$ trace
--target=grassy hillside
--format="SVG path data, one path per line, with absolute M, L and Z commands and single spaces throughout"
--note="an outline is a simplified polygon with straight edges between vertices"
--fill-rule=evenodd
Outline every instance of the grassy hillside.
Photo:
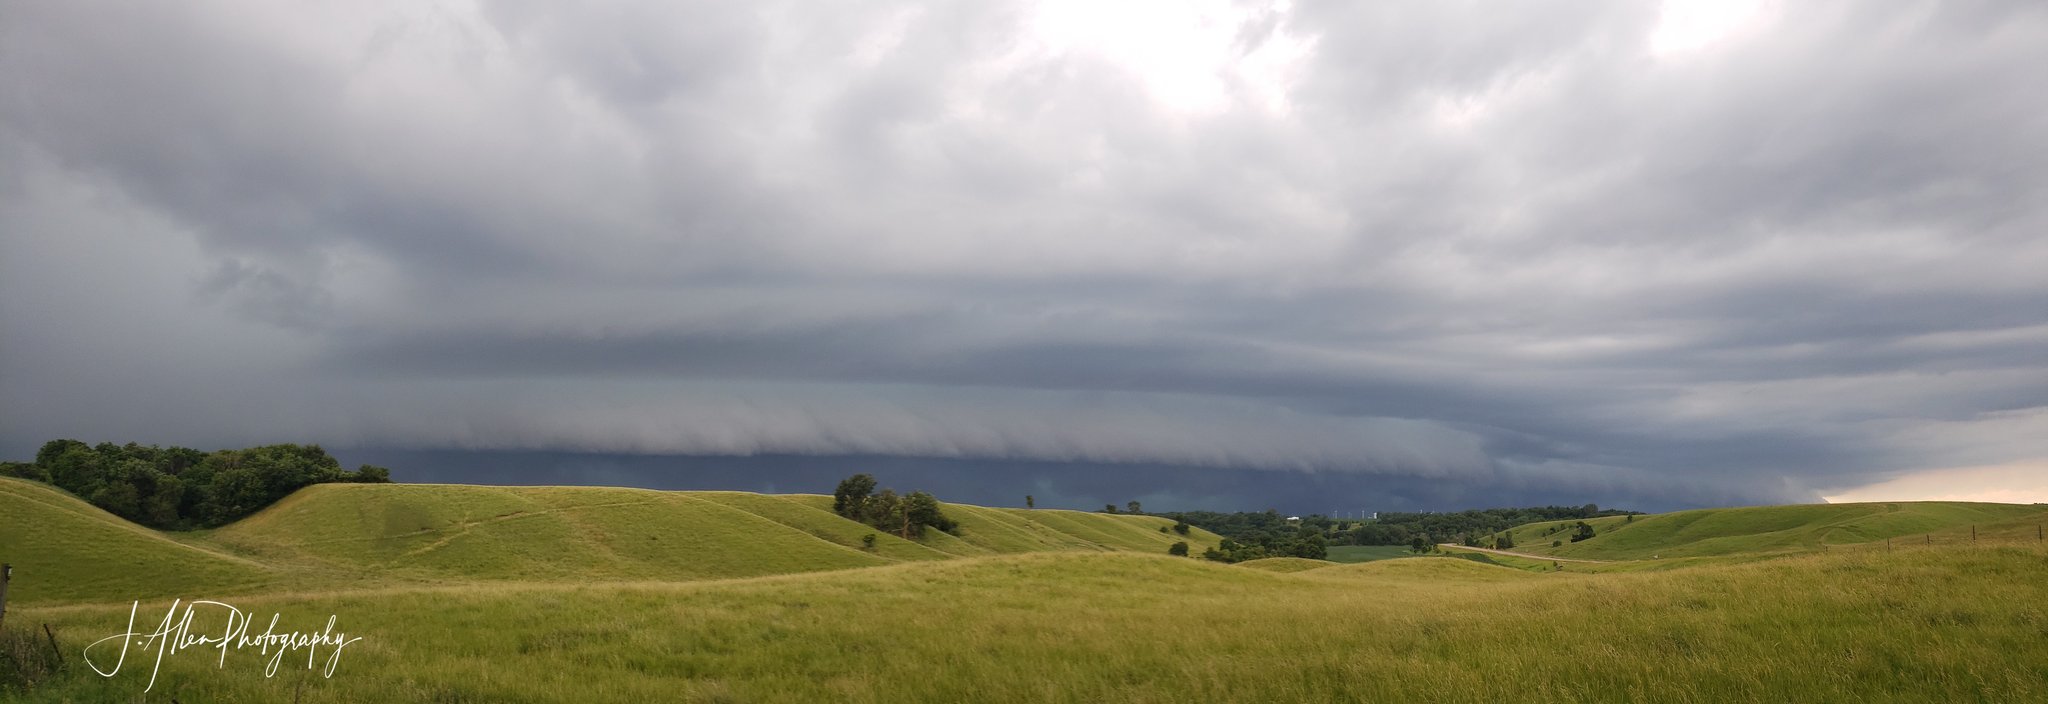
M 1414 556 L 1407 546 L 1384 546 L 1336 545 L 1327 547 L 1327 559 L 1332 562 L 1347 563 L 1357 563 Z
M 1970 525 L 1991 526 L 2016 535 L 2033 522 L 2048 520 L 2048 506 L 1951 502 L 1898 502 L 1707 509 L 1644 516 L 1599 518 L 1585 521 L 1596 528 L 1596 538 L 1576 543 L 1568 542 L 1572 520 L 1527 524 L 1513 529 L 1515 551 L 1580 559 L 1625 560 L 1794 552 L 1933 534 L 1952 539 L 1959 534 L 1966 536 Z M 1550 546 L 1556 540 L 1566 541 L 1559 547 Z
M 1328 567 L 1338 564 L 1329 561 L 1292 557 L 1272 557 L 1245 561 L 1237 564 L 1242 567 L 1280 573 L 1292 573 Z
M 306 488 L 243 520 L 213 531 L 168 535 L 136 526 L 44 485 L 9 479 L 0 486 L 0 545 L 27 579 L 9 597 L 18 603 L 135 599 L 169 594 L 209 596 L 273 588 L 328 589 L 459 582 L 695 580 L 800 573 L 994 554 L 1054 550 L 1129 550 L 1163 553 L 1175 540 L 1188 540 L 1197 554 L 1220 539 L 1202 530 L 1185 537 L 1157 530 L 1172 523 L 1162 518 L 1046 510 L 1029 511 L 946 505 L 962 526 L 959 537 L 933 531 L 914 542 L 830 513 L 830 497 L 729 492 L 670 492 L 623 488 L 376 484 L 323 484 Z M 876 545 L 867 550 L 861 539 L 872 534 Z
M 0 478 L 0 560 L 13 564 L 16 577 L 8 593 L 10 605 L 67 599 L 86 594 L 107 598 L 141 599 L 246 588 L 272 583 L 277 575 L 265 565 L 215 549 L 177 541 L 108 513 L 48 485 L 10 478 Z
M 745 701 L 944 702 L 967 701 L 1433 701 L 1437 702 L 2048 701 L 2048 551 L 2032 546 L 1844 552 L 1644 574 L 1538 574 L 1444 558 L 1390 560 L 1285 574 L 1160 555 L 1065 553 L 914 562 L 874 569 L 695 583 L 419 588 L 250 599 L 240 606 L 316 624 L 333 613 L 342 629 L 365 639 L 349 648 L 332 678 L 262 675 L 254 653 L 232 653 L 221 668 L 209 652 L 168 657 L 153 697 L 193 701 L 289 701 L 303 685 L 303 701 Z M 131 667 L 110 680 L 74 670 L 31 696 L 30 701 L 110 701 L 134 698 L 149 670 Z M 27 612 L 71 644 L 119 630 L 126 606 Z

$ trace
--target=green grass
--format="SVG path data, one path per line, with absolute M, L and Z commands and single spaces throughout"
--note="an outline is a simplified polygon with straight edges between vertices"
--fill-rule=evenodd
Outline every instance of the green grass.
M 303 701 L 782 701 L 787 702 L 1146 701 L 1661 701 L 2042 701 L 2048 689 L 2048 551 L 2011 547 L 1824 554 L 1649 574 L 1543 575 L 1440 557 L 1333 566 L 1290 574 L 1129 552 L 1012 555 L 744 580 L 654 584 L 530 585 L 410 589 L 250 598 L 239 605 L 307 623 L 334 613 L 343 629 L 365 637 L 347 652 L 334 679 L 305 678 Z M 262 678 L 254 654 L 232 654 L 221 670 L 207 652 L 169 657 L 154 696 L 189 701 L 289 701 L 301 677 Z M 112 701 L 135 696 L 146 669 L 104 679 L 73 669 L 27 698 L 31 701 Z M 122 628 L 126 606 L 30 610 L 23 617 L 52 624 L 62 641 L 76 644 Z
M 1596 528 L 1595 538 L 1577 543 L 1569 543 L 1569 528 L 1575 521 L 1555 521 L 1529 524 L 1512 529 L 1517 552 L 1596 560 L 1638 560 L 1654 558 L 1710 557 L 1812 551 L 1931 534 L 1953 539 L 1973 524 L 2003 527 L 2017 533 L 2031 522 L 2048 518 L 2048 506 L 1951 502 L 1897 502 L 1707 509 L 1634 517 L 1604 517 L 1585 521 Z M 1559 547 L 1550 546 L 1556 540 L 1566 541 Z M 1555 533 L 1546 536 L 1543 531 L 1559 528 Z
M 754 577 L 1033 551 L 1120 550 L 1164 553 L 1173 542 L 1186 540 L 1196 554 L 1221 540 L 1201 529 L 1184 536 L 1158 530 L 1173 523 L 1158 517 L 945 505 L 962 526 L 958 537 L 934 531 L 911 541 L 830 513 L 830 496 L 723 492 L 673 492 L 623 488 L 381 484 L 327 484 L 308 487 L 245 519 L 213 531 L 167 534 L 136 526 L 45 485 L 8 478 L 0 485 L 0 543 L 26 580 L 9 595 L 15 603 L 82 602 L 205 593 L 217 595 L 281 589 L 371 588 L 396 585 L 511 582 L 668 581 Z M 861 540 L 875 534 L 873 550 Z
M 99 598 L 146 598 L 252 588 L 276 583 L 279 575 L 266 565 L 210 547 L 174 540 L 159 532 L 132 524 L 47 485 L 10 478 L 0 478 L 0 560 L 12 564 L 19 578 L 8 591 L 9 606 L 67 599 L 83 595 Z
M 332 680 L 306 676 L 292 661 L 267 680 L 255 652 L 168 655 L 150 701 L 766 702 L 1607 701 L 2048 701 L 2048 545 L 2032 539 L 2043 507 L 1943 504 L 1788 507 L 1601 520 L 1601 537 L 1574 548 L 1623 560 L 1586 565 L 1448 549 L 1445 555 L 1402 559 L 1405 548 L 1332 548 L 1333 562 L 1282 558 L 1229 565 L 1165 556 L 1165 546 L 1185 538 L 1199 554 L 1216 536 L 1162 534 L 1158 517 L 947 505 L 963 531 L 910 542 L 881 534 L 870 551 L 859 540 L 874 530 L 830 514 L 829 497 L 589 488 L 341 485 L 310 488 L 242 522 L 211 532 L 168 535 L 139 528 L 40 484 L 0 480 L 0 557 L 17 565 L 2 646 L 34 649 L 46 623 L 73 657 L 34 689 L 0 690 L 8 701 L 135 701 L 149 670 L 132 662 L 111 680 L 92 673 L 75 656 L 83 645 L 124 628 L 131 599 L 143 599 L 144 619 L 159 618 L 170 598 L 219 598 L 295 629 L 317 629 L 329 617 L 355 637 Z M 1881 536 L 1904 530 L 1929 537 L 1885 549 Z M 1625 561 L 1645 550 L 1671 559 Z
M 1415 556 L 1407 546 L 1365 546 L 1343 545 L 1327 547 L 1326 559 L 1332 562 L 1343 563 L 1355 563 L 1409 557 Z
M 1294 557 L 1272 557 L 1245 561 L 1237 564 L 1241 567 L 1281 573 L 1292 573 L 1334 566 L 1335 562 Z

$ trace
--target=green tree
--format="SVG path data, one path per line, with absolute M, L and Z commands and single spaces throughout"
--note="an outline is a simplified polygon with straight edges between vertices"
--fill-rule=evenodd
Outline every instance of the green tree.
M 1576 531 L 1571 537 L 1571 542 L 1578 542 L 1590 539 L 1595 536 L 1595 531 L 1593 527 L 1582 521 L 1576 524 Z
M 1412 537 L 1410 544 L 1410 551 L 1418 554 L 1423 553 L 1428 551 L 1428 544 L 1424 536 L 1418 535 Z
M 141 518 L 139 493 L 134 484 L 123 481 L 101 483 L 89 500 L 93 504 L 113 514 L 132 520 Z
M 1186 557 L 1189 553 L 1189 545 L 1184 541 L 1172 543 L 1168 551 L 1170 555 Z
M 835 490 L 834 495 L 833 512 L 851 518 L 858 518 L 865 512 L 868 499 L 877 486 L 873 476 L 865 473 L 858 473 L 841 481 Z
M 862 537 L 863 549 L 873 551 L 877 540 L 877 535 L 873 533 L 867 533 Z
M 1292 548 L 1292 556 L 1304 558 L 1321 560 L 1327 558 L 1327 541 L 1320 532 L 1310 532 L 1297 541 Z
M 1133 499 L 1126 504 L 1127 512 L 1133 514 L 1142 514 L 1141 503 Z
M 859 514 L 862 520 L 870 525 L 893 533 L 902 532 L 902 537 L 908 538 L 907 531 L 904 527 L 904 507 L 902 499 L 893 490 L 885 489 L 866 498 Z
M 1035 509 L 1035 498 L 1031 495 L 1027 495 L 1025 498 L 1025 502 L 1028 509 Z
M 1184 520 L 1178 520 L 1172 528 L 1173 532 L 1185 536 L 1190 534 L 1190 525 Z
M 1114 514 L 1118 512 L 1117 507 L 1113 504 L 1106 504 L 1104 511 L 1106 513 Z
M 925 527 L 935 528 L 943 532 L 952 533 L 957 530 L 957 524 L 943 514 L 939 503 L 933 495 L 922 491 L 915 491 L 906 497 L 904 512 L 909 534 L 913 536 L 922 536 Z

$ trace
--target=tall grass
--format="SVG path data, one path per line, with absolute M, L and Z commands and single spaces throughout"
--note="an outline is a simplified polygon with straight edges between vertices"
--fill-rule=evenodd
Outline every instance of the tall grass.
M 306 621 L 336 614 L 342 627 L 362 636 L 332 680 L 307 680 L 304 701 L 756 701 L 945 702 L 970 701 L 1577 701 L 2048 701 L 2048 551 L 2029 546 L 1846 552 L 1641 574 L 1537 574 L 1439 557 L 1328 567 L 1288 574 L 1151 555 L 1066 553 L 978 558 L 806 575 L 698 583 L 417 588 L 248 599 L 242 606 Z M 248 657 L 217 671 L 208 657 L 187 656 L 167 662 L 157 693 L 187 701 L 275 701 L 288 698 L 297 679 L 264 680 Z M 134 696 L 144 672 L 108 679 L 74 673 L 27 694 L 32 701 L 90 701 Z M 120 629 L 126 605 L 30 611 L 29 619 L 52 622 L 69 643 Z

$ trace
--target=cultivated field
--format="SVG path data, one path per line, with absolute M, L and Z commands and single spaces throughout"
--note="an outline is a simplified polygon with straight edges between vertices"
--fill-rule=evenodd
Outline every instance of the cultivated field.
M 1633 541 L 1610 556 L 1641 549 L 1684 556 L 1684 548 L 1755 534 L 1758 552 L 1696 552 L 1682 559 L 1571 565 L 1562 572 L 1537 559 L 1519 569 L 1444 557 L 1386 559 L 1353 565 L 1289 559 L 1227 565 L 1164 555 L 1172 540 L 1151 517 L 947 506 L 963 524 L 962 536 L 859 547 L 868 529 L 831 515 L 825 498 L 593 489 L 397 486 L 317 486 L 234 526 L 175 539 L 126 525 L 62 494 L 22 482 L 0 482 L 0 549 L 17 568 L 7 627 L 48 624 L 67 651 L 125 629 L 132 598 L 159 619 L 171 596 L 212 597 L 316 629 L 331 614 L 353 636 L 330 680 L 290 663 L 266 680 L 259 655 L 230 652 L 223 667 L 212 650 L 168 656 L 148 701 L 751 701 L 954 702 L 961 701 L 1182 702 L 1233 701 L 2048 701 L 2048 552 L 2024 526 L 2045 508 L 1920 504 L 1731 510 L 1756 521 L 1691 521 L 1664 532 L 1673 547 Z M 133 662 L 112 679 L 95 675 L 72 659 L 36 688 L 3 695 L 30 701 L 134 701 L 150 672 Z M 1849 544 L 1845 537 L 1876 524 L 1961 540 Z M 1639 517 L 1576 548 L 1623 537 L 1670 517 Z M 1819 547 L 1769 536 L 1817 530 Z M 1969 520 L 1999 527 L 1968 542 Z

